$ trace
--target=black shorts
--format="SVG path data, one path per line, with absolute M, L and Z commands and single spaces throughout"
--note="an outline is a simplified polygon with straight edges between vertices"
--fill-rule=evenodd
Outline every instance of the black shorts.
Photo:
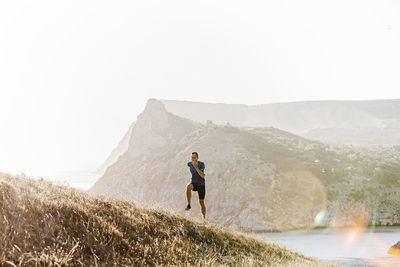
M 192 182 L 193 188 L 192 192 L 193 191 L 197 191 L 199 196 L 200 201 L 201 200 L 204 200 L 205 196 L 205 186 L 201 185 L 193 184 Z

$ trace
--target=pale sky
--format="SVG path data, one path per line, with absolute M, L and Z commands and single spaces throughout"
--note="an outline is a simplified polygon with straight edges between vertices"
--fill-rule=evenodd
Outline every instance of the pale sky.
M 400 2 L 378 0 L 292 1 L 217 1 L 166 0 L 154 1 L 0 1 L 0 171 L 93 170 L 100 166 L 120 140 L 136 117 L 143 110 L 148 98 L 200 101 L 205 102 L 256 104 L 309 100 L 358 99 L 381 99 L 400 98 Z

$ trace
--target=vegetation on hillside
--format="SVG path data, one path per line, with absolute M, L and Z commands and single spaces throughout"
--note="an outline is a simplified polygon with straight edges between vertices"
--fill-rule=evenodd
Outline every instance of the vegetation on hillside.
M 352 206 L 362 207 L 362 213 L 368 217 L 366 223 L 374 225 L 398 225 L 400 221 L 400 146 L 359 146 L 326 144 L 316 141 L 310 141 L 280 130 L 271 128 L 257 128 L 250 131 L 267 141 L 263 149 L 274 151 L 269 156 L 264 155 L 263 159 L 269 162 L 276 162 L 277 172 L 290 172 L 293 168 L 298 170 L 305 169 L 320 181 L 326 193 L 328 209 L 345 213 L 348 208 Z M 354 225 L 355 221 L 344 219 L 339 223 L 343 225 Z M 325 225 L 332 225 L 337 218 L 327 218 Z M 289 158 L 293 160 L 288 164 L 281 164 L 287 162 Z M 360 216 L 356 212 L 353 216 Z
M 98 196 L 93 196 L 71 188 L 53 185 L 49 182 L 33 180 L 23 176 L 11 176 L 0 173 L 0 266 L 175 266 L 213 266 L 217 265 L 232 266 L 320 266 L 325 264 L 272 244 L 266 243 L 241 233 L 217 225 L 187 217 L 164 210 L 142 206 L 136 203 Z

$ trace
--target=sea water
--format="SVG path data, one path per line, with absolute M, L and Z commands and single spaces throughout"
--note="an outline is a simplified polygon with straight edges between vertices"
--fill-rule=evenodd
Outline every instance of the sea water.
M 310 257 L 317 258 L 337 264 L 340 266 L 400 266 L 400 257 L 387 254 L 388 249 L 400 240 L 400 227 L 361 227 L 357 228 L 315 229 L 304 231 L 294 231 L 278 233 L 259 233 L 254 235 L 263 240 L 276 243 L 289 249 Z

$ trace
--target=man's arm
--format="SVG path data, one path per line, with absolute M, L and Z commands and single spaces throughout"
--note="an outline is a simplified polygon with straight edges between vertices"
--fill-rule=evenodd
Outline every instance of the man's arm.
M 200 177 L 204 179 L 205 175 L 203 171 L 199 169 L 198 164 L 198 163 L 194 164 L 193 163 L 193 167 L 196 169 L 197 173 L 201 176 Z

